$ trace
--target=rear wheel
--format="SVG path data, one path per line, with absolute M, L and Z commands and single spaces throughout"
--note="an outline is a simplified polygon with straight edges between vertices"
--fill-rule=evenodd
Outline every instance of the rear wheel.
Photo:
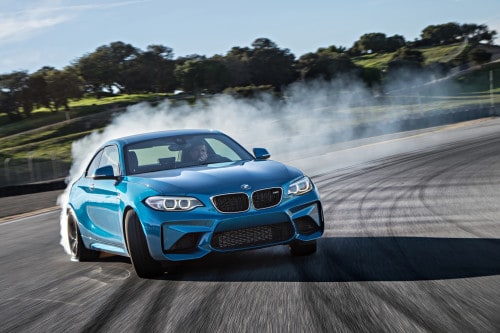
M 162 268 L 161 262 L 154 260 L 151 256 L 148 249 L 146 238 L 142 229 L 139 219 L 134 211 L 131 210 L 127 212 L 125 219 L 125 228 L 128 251 L 133 265 L 137 275 L 142 278 L 152 278 L 161 275 L 164 271 Z
M 78 225 L 77 220 L 73 212 L 69 212 L 67 218 L 68 239 L 71 256 L 71 261 L 86 261 L 98 258 L 100 253 L 101 252 L 88 249 L 84 246 L 80 231 Z
M 316 252 L 317 248 L 317 244 L 316 240 L 308 241 L 307 242 L 303 241 L 295 240 L 290 243 L 290 248 L 292 255 L 297 256 L 311 255 L 312 254 Z

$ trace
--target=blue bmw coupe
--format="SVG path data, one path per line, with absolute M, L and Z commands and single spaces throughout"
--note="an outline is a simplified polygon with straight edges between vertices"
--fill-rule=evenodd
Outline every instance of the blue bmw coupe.
M 82 175 L 73 183 L 70 191 L 67 212 L 69 246 L 73 261 L 83 261 L 98 258 L 100 251 L 129 257 L 138 276 L 148 278 L 163 274 L 171 263 L 201 258 L 212 252 L 228 252 L 253 249 L 279 245 L 289 245 L 292 255 L 307 255 L 316 252 L 316 240 L 322 235 L 324 228 L 323 212 L 318 192 L 313 182 L 298 169 L 271 160 L 268 151 L 262 148 L 253 148 L 253 155 L 232 139 L 221 132 L 209 130 L 178 130 L 143 134 L 116 139 L 105 143 L 95 154 Z

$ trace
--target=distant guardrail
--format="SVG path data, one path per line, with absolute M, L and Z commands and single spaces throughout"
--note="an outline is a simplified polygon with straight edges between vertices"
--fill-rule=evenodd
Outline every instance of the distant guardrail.
M 48 160 L 38 160 L 30 158 L 28 152 L 26 160 L 21 159 L 16 160 L 16 164 L 11 164 L 11 160 L 9 158 L 5 159 L 0 167 L 0 187 L 15 185 L 28 184 L 62 178 L 65 178 L 68 174 L 70 163 L 56 159 Z

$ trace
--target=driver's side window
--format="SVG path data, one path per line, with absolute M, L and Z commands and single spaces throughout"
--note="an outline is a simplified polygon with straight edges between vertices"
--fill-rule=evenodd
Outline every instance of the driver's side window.
M 240 159 L 240 158 L 235 151 L 228 146 L 224 143 L 215 138 L 207 138 L 206 141 L 217 155 L 229 159 L 227 160 L 236 161 Z

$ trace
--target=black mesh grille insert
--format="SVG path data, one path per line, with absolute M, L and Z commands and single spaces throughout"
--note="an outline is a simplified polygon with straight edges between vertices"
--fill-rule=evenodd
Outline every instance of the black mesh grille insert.
M 287 222 L 273 224 L 253 227 L 214 233 L 211 243 L 212 247 L 219 249 L 235 249 L 251 247 L 274 243 L 287 240 L 293 236 L 294 232 L 292 225 Z
M 294 219 L 297 228 L 297 232 L 304 235 L 308 235 L 320 230 L 320 227 L 316 224 L 312 218 L 308 216 L 304 216 L 296 219 Z
M 245 211 L 249 209 L 249 200 L 247 195 L 243 193 L 237 193 L 231 194 L 221 195 L 211 198 L 216 208 L 221 212 L 227 213 L 236 212 L 241 212 Z
M 272 188 L 270 189 L 260 190 L 253 193 L 252 196 L 252 200 L 253 204 L 256 209 L 260 209 L 267 208 L 275 206 L 279 204 L 281 200 L 282 192 L 281 188 Z

